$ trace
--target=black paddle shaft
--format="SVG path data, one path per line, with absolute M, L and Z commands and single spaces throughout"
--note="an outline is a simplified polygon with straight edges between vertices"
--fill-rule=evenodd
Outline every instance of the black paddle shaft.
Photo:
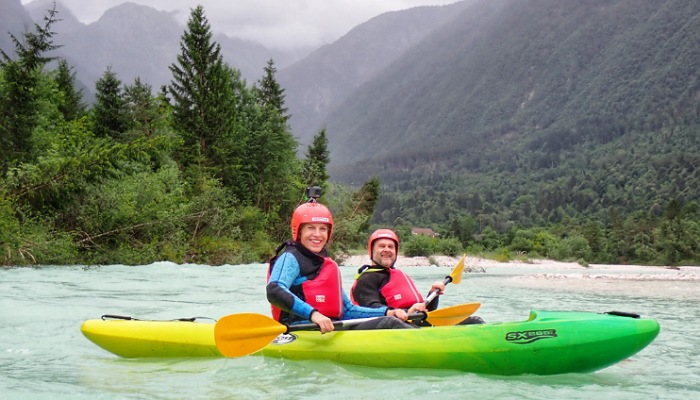
M 333 326 L 338 330 L 347 330 L 343 328 L 349 328 L 374 319 L 383 317 L 372 317 L 368 318 L 356 319 L 344 321 L 333 321 Z M 283 333 L 289 333 L 295 331 L 311 331 L 320 330 L 320 328 L 317 324 L 313 323 L 305 323 L 303 324 L 287 325 L 287 330 Z M 423 312 L 417 312 L 409 315 L 408 320 L 423 320 L 427 318 L 427 313 Z

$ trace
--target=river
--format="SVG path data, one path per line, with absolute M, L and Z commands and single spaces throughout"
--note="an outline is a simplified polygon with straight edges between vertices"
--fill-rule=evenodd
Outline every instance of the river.
M 700 272 L 680 272 L 663 269 L 620 268 L 600 271 L 545 270 L 533 266 L 488 268 L 482 273 L 465 273 L 461 283 L 448 286 L 440 304 L 445 306 L 477 301 L 483 304 L 476 314 L 488 321 L 526 320 L 530 309 L 592 311 L 629 311 L 659 320 L 662 332 L 648 347 L 628 360 L 594 373 L 547 376 L 496 377 L 450 371 L 412 370 L 388 370 L 342 366 L 320 361 L 294 362 L 253 356 L 233 359 L 139 360 L 118 358 L 89 342 L 79 331 L 82 321 L 114 313 L 145 319 L 171 319 L 185 317 L 220 317 L 227 314 L 243 312 L 270 313 L 264 295 L 265 266 L 260 264 L 216 267 L 159 263 L 145 266 L 86 266 L 19 268 L 0 268 L 0 399 L 334 399 L 400 399 L 427 398 L 454 399 L 697 399 L 700 395 Z M 449 267 L 424 266 L 407 269 L 422 290 L 451 272 Z M 342 271 L 346 290 L 350 285 L 356 268 L 343 266 Z

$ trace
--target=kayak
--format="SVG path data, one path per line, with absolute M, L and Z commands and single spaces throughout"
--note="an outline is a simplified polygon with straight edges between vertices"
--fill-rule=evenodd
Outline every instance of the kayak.
M 500 375 L 532 374 L 545 375 L 579 372 L 592 372 L 615 364 L 641 351 L 655 339 L 661 328 L 656 320 L 618 312 L 602 313 L 559 311 L 532 311 L 526 321 L 463 325 L 426 327 L 418 329 L 380 330 L 338 330 L 322 335 L 317 331 L 296 331 L 279 335 L 254 355 L 297 360 L 329 360 L 336 363 L 380 368 L 419 368 L 457 370 L 467 372 Z M 81 327 L 82 333 L 95 344 L 116 355 L 128 358 L 159 357 L 223 357 L 215 341 L 215 324 L 192 321 L 157 321 L 110 319 L 104 318 L 85 321 Z

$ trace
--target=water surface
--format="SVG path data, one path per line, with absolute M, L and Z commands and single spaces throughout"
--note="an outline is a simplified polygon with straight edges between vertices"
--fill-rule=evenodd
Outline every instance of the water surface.
M 449 285 L 441 301 L 444 306 L 476 301 L 483 303 L 477 314 L 487 321 L 525 320 L 532 309 L 591 311 L 627 311 L 658 319 L 662 332 L 650 346 L 630 359 L 596 373 L 549 376 L 496 377 L 450 371 L 373 369 L 338 365 L 317 361 L 292 362 L 254 356 L 232 359 L 123 360 L 97 347 L 82 336 L 79 329 L 82 321 L 110 313 L 146 319 L 171 319 L 185 317 L 219 317 L 236 312 L 270 313 L 264 295 L 265 266 L 259 264 L 217 267 L 158 263 L 146 266 L 0 268 L 0 399 L 326 399 L 331 398 L 374 399 L 423 398 L 462 399 L 475 397 L 486 399 L 696 399 L 700 394 L 700 293 L 698 280 L 669 278 L 670 271 L 656 269 L 609 271 L 602 275 L 584 272 L 535 270 L 530 268 L 487 268 L 486 273 L 465 274 L 460 285 Z M 451 272 L 450 267 L 412 267 L 408 271 L 422 290 Z M 342 267 L 345 286 L 349 288 L 355 267 Z

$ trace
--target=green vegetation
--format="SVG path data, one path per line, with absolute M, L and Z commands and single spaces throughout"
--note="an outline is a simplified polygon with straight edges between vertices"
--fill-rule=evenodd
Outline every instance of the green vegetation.
M 493 251 L 502 247 L 511 253 L 590 262 L 662 264 L 700 264 L 700 220 L 697 209 L 700 198 L 700 75 L 698 63 L 700 2 L 689 0 L 618 0 L 610 2 L 505 0 L 475 2 L 469 11 L 415 48 L 383 75 L 360 88 L 327 127 L 344 131 L 330 149 L 343 148 L 343 160 L 335 158 L 329 172 L 340 182 L 356 182 L 364 176 L 378 175 L 383 189 L 372 223 L 387 226 L 411 225 L 431 228 L 445 237 L 457 238 L 467 249 Z M 426 88 L 407 96 L 406 87 Z M 360 152 L 366 159 L 349 159 Z
M 59 264 L 145 264 L 158 260 L 217 264 L 265 261 L 288 235 L 288 219 L 309 184 L 325 188 L 322 200 L 334 212 L 333 255 L 339 257 L 364 245 L 373 227 L 394 227 L 402 239 L 403 255 L 489 254 L 498 259 L 541 257 L 586 263 L 700 264 L 700 70 L 697 66 L 700 29 L 696 29 L 700 7 L 696 0 L 673 0 L 666 2 L 621 0 L 616 7 L 591 7 L 588 2 L 528 1 L 486 2 L 494 8 L 467 14 L 435 38 L 424 42 L 431 52 L 418 48 L 387 75 L 402 76 L 400 82 L 364 85 L 347 105 L 342 117 L 357 122 L 353 131 L 343 132 L 346 159 L 361 153 L 371 158 L 335 172 L 330 168 L 329 136 L 325 129 L 317 133 L 303 160 L 297 156 L 298 146 L 289 129 L 284 90 L 276 81 L 274 61 L 268 62 L 259 81 L 250 85 L 222 59 L 201 6 L 194 9 L 181 40 L 181 52 L 171 66 L 172 82 L 154 95 L 150 86 L 138 79 L 126 85 L 108 68 L 96 84 L 96 103 L 87 109 L 75 84 L 71 67 L 60 59 L 56 71 L 45 70 L 53 44 L 54 11 L 21 41 L 14 37 L 16 59 L 4 53 L 0 69 L 0 265 Z M 412 226 L 429 227 L 440 234 L 439 239 L 411 235 Z M 365 182 L 360 189 L 329 182 L 330 175 L 340 182 Z M 441 50 L 453 57 L 449 62 L 437 62 Z M 433 89 L 406 93 L 406 87 Z M 465 48 L 464 37 L 473 38 Z
M 238 71 L 223 62 L 202 7 L 194 8 L 181 42 L 182 52 L 171 67 L 174 80 L 154 97 L 150 86 L 137 79 L 130 85 L 124 85 L 109 68 L 96 83 L 96 103 L 87 111 L 76 88 L 71 67 L 61 59 L 55 72 L 44 70 L 50 58 L 43 55 L 55 47 L 50 27 L 56 20 L 52 9 L 43 24 L 20 40 L 13 37 L 18 57 L 14 60 L 4 53 L 0 73 L 0 265 L 65 264 L 145 264 L 159 260 L 213 264 L 259 262 L 271 257 L 277 244 L 288 237 L 290 212 L 302 200 L 305 186 L 318 185 L 328 188 L 328 200 L 335 212 L 334 249 L 339 255 L 368 223 L 377 199 L 379 182 L 371 179 L 359 192 L 328 183 L 325 169 L 329 159 L 325 132 L 320 132 L 304 160 L 296 158 L 297 144 L 288 129 L 283 90 L 276 81 L 274 61 L 269 61 L 260 80 L 249 87 Z

